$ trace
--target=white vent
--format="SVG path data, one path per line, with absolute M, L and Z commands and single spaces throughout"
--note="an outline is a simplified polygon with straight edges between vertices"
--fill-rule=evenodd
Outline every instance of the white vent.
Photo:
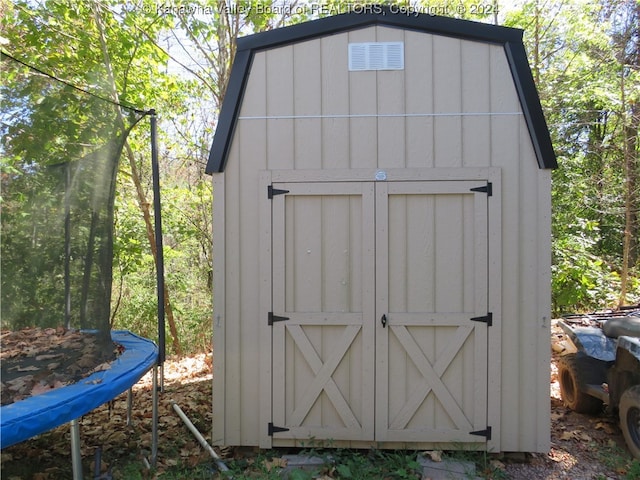
M 349 43 L 349 71 L 355 71 L 380 70 L 404 70 L 404 44 L 401 42 L 371 42 L 367 43 Z

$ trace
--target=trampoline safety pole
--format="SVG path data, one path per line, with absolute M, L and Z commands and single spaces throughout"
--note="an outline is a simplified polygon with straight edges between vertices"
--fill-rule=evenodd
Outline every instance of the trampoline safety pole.
M 157 127 L 157 118 L 155 109 L 149 109 L 150 120 L 151 142 L 151 157 L 153 184 L 155 235 L 157 279 L 158 321 L 158 343 L 159 349 L 157 366 L 160 368 L 160 389 L 163 390 L 164 386 L 164 363 L 166 356 L 165 321 L 165 289 L 164 266 L 161 212 L 160 189 L 160 177 L 158 156 Z
M 70 422 L 71 430 L 71 448 L 72 466 L 73 480 L 82 480 L 83 478 L 82 459 L 80 445 L 80 429 L 79 424 L 77 419 L 75 419 Z
M 158 449 L 158 436 L 159 418 L 158 377 L 158 366 L 154 364 L 152 376 L 152 440 L 151 465 L 154 469 L 157 465 Z

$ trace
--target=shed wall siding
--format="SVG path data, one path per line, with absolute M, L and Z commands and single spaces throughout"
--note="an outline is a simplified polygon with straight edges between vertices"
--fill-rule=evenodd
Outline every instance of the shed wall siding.
M 501 406 L 491 406 L 500 420 L 497 449 L 508 451 L 544 451 L 548 449 L 549 406 L 547 393 L 549 377 L 549 328 L 550 172 L 539 170 L 502 46 L 377 26 L 352 31 L 255 53 L 224 176 L 224 215 L 216 217 L 214 227 L 224 232 L 223 246 L 225 258 L 223 288 L 214 287 L 214 324 L 220 316 L 222 325 L 214 330 L 215 356 L 224 355 L 225 372 L 217 371 L 213 386 L 217 395 L 224 395 L 224 401 L 214 396 L 214 443 L 233 445 L 258 445 L 265 427 L 259 419 L 260 347 L 256 318 L 259 314 L 259 231 L 258 196 L 267 194 L 258 189 L 260 170 L 458 167 L 500 167 L 502 171 L 502 303 L 495 328 L 502 328 L 502 344 L 489 346 L 491 354 L 501 356 L 502 373 L 498 384 L 488 386 L 501 390 Z M 347 66 L 348 42 L 401 41 L 405 43 L 405 71 L 349 72 Z

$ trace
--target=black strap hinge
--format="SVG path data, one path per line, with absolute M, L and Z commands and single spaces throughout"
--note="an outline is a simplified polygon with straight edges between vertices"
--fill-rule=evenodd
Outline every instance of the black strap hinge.
M 491 440 L 492 434 L 492 428 L 491 426 L 487 426 L 487 428 L 483 430 L 481 430 L 470 432 L 471 435 L 482 436 L 486 438 L 487 440 Z
M 289 320 L 289 317 L 280 316 L 276 316 L 273 312 L 268 312 L 268 324 L 269 326 L 273 325 L 274 322 L 284 321 Z
M 487 193 L 488 196 L 492 196 L 492 182 L 486 182 L 488 183 L 484 186 L 469 189 L 472 191 L 475 192 L 480 192 Z
M 492 326 L 492 321 L 493 317 L 492 316 L 492 312 L 488 312 L 486 316 L 474 317 L 470 319 L 470 321 L 486 323 L 488 327 Z
M 275 433 L 284 432 L 289 431 L 289 429 L 285 427 L 280 427 L 276 426 L 271 422 L 269 422 L 268 427 L 268 435 L 272 437 Z
M 280 195 L 285 194 L 290 192 L 289 190 L 279 189 L 272 188 L 274 187 L 270 185 L 268 187 L 268 199 L 272 199 L 275 195 Z

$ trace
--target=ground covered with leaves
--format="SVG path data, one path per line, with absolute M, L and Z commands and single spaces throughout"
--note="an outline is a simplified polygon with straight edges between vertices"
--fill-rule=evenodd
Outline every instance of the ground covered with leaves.
M 133 389 L 132 425 L 127 424 L 127 397 L 125 393 L 80 419 L 84 478 L 125 480 L 148 479 L 220 479 L 226 477 L 215 470 L 215 463 L 185 426 L 172 407 L 172 402 L 178 404 L 206 439 L 211 437 L 211 355 L 202 354 L 191 357 L 169 359 L 165 365 L 165 391 L 160 395 L 159 448 L 156 469 L 149 469 L 147 464 L 151 451 L 152 395 L 150 375 L 145 376 Z M 478 477 L 494 479 L 524 479 L 621 480 L 640 479 L 640 462 L 632 459 L 625 446 L 616 419 L 606 413 L 593 417 L 574 413 L 562 406 L 554 361 L 551 366 L 551 414 L 552 426 L 551 449 L 548 454 L 491 455 L 444 452 L 441 457 L 476 461 Z M 71 478 L 70 439 L 69 427 L 66 425 L 1 451 L 2 480 L 67 480 Z M 330 455 L 335 460 L 312 472 L 293 471 L 289 475 L 289 479 L 421 479 L 416 462 L 417 452 L 404 452 L 332 450 L 311 452 L 315 455 Z M 261 451 L 250 449 L 226 449 L 220 452 L 235 479 L 248 478 L 265 479 L 278 478 L 287 465 L 284 455 L 292 452 L 283 450 Z M 97 451 L 102 459 L 96 467 Z

